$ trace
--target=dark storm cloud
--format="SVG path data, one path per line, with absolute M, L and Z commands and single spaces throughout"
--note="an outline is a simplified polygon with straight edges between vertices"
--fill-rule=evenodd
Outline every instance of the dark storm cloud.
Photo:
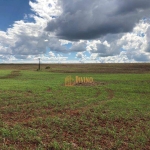
M 58 3 L 62 8 L 63 11 L 61 15 L 55 19 L 54 19 L 47 24 L 46 31 L 53 32 L 60 38 L 70 40 L 89 39 L 93 39 L 101 37 L 107 34 L 113 34 L 120 33 L 131 32 L 136 23 L 145 16 L 149 14 L 150 12 L 150 0 L 85 0 L 62 0 Z
M 140 11 L 141 11 L 150 7 L 150 1 L 148 0 L 122 0 L 118 1 L 118 3 L 119 7 L 117 12 L 122 14 L 123 13 L 127 13 L 137 11 L 135 12 Z

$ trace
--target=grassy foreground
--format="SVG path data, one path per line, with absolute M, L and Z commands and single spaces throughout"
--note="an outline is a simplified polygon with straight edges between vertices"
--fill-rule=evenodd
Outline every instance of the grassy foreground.
M 57 71 L 48 71 L 43 69 L 42 71 L 15 69 L 1 69 L 0 73 L 0 150 L 75 150 L 126 150 L 146 150 L 150 149 L 150 74 L 149 72 L 141 74 L 122 73 L 98 73 L 94 72 L 86 73 L 85 72 L 79 73 L 78 69 L 74 70 L 73 73 L 62 72 L 60 68 L 55 68 Z M 84 84 L 71 87 L 65 87 L 64 84 L 65 76 L 71 75 L 74 79 L 76 75 L 82 77 L 93 77 L 95 84 L 88 85 Z

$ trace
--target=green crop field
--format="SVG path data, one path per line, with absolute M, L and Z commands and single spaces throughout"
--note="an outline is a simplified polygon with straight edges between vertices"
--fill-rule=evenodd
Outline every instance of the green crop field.
M 41 70 L 37 71 L 38 65 L 23 65 L 0 65 L 0 146 L 0 150 L 149 150 L 150 148 L 150 64 L 91 64 L 71 65 L 67 64 L 63 65 L 59 64 L 46 64 L 41 66 Z M 94 79 L 94 83 L 84 84 L 86 83 L 77 84 L 73 86 L 65 86 L 65 78 L 71 75 L 74 80 L 76 76 L 85 77 L 91 77 Z

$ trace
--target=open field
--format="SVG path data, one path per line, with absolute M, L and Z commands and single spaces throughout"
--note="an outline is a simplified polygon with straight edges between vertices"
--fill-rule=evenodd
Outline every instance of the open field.
M 0 68 L 0 150 L 85 150 L 149 150 L 150 148 L 150 64 L 80 64 L 76 65 L 62 64 L 45 64 L 41 65 L 42 70 L 37 72 L 38 64 L 29 64 L 23 65 L 19 64 L 9 65 L 2 65 L 1 63 Z M 95 83 L 90 85 L 82 84 L 76 86 L 68 87 L 64 86 L 65 77 L 70 75 L 75 79 L 75 76 L 86 77 L 93 77 Z M 49 65 L 50 69 L 44 69 Z
M 135 63 L 127 64 L 129 63 L 123 64 L 111 64 L 107 63 L 109 64 L 41 64 L 41 69 L 45 71 L 55 72 L 62 73 L 150 73 L 150 63 L 141 63 L 137 64 Z M 7 69 L 13 70 L 11 69 L 18 70 L 32 70 L 34 71 L 38 69 L 38 64 L 0 64 L 0 70 L 9 70 Z M 48 65 L 50 68 L 51 69 L 45 69 Z

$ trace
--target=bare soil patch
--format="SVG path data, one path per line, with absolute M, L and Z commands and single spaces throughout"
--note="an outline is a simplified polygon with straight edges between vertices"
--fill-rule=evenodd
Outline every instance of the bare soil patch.
M 113 90 L 109 89 L 106 89 L 106 90 L 108 94 L 108 100 L 110 100 L 114 97 L 114 93 Z
M 93 82 L 91 83 L 75 83 L 74 86 L 96 86 L 105 85 L 107 83 L 103 82 Z
M 1 79 L 5 79 L 16 78 L 16 77 L 21 75 L 20 71 L 18 70 L 14 71 L 13 71 L 9 74 L 5 76 L 1 77 L 0 78 Z
M 53 89 L 49 87 L 46 91 L 49 92 L 53 91 L 51 90 Z

